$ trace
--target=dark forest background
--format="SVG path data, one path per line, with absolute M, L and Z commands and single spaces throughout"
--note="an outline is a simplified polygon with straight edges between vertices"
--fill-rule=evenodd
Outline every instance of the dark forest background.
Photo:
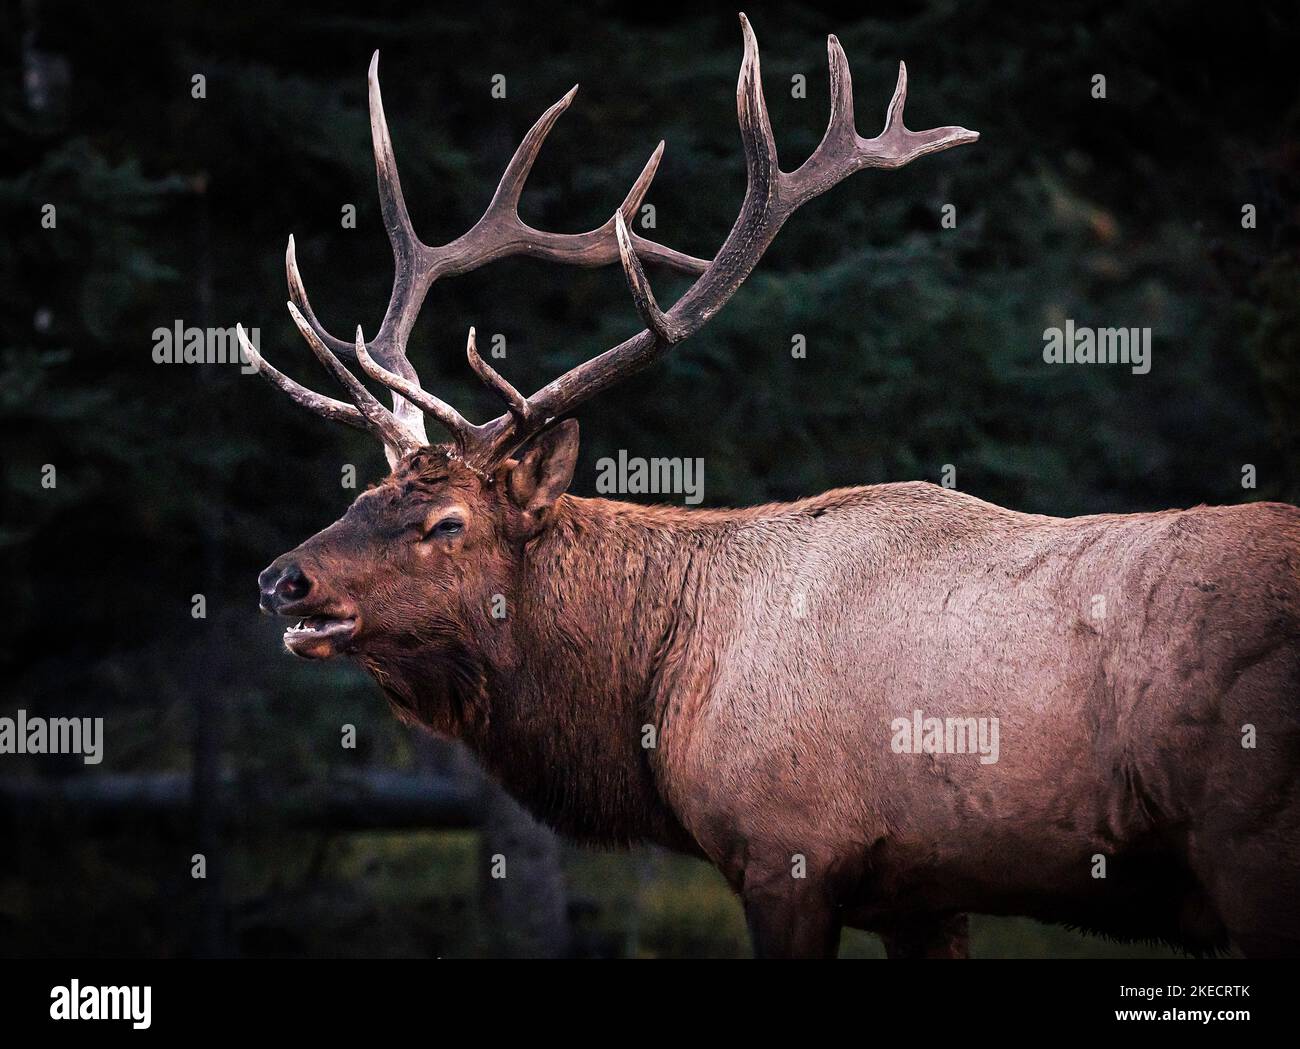
M 576 232 L 606 220 L 660 137 L 668 147 L 652 192 L 659 241 L 707 258 L 728 232 L 745 184 L 733 102 L 741 39 L 732 6 L 670 14 L 652 5 L 341 4 L 79 3 L 6 3 L 0 41 L 0 397 L 4 692 L 0 712 L 106 717 L 106 761 L 93 769 L 74 759 L 0 758 L 0 954 L 485 954 L 511 950 L 500 902 L 483 886 L 477 830 L 353 829 L 285 823 L 274 804 L 376 771 L 432 784 L 476 782 L 464 757 L 400 727 L 359 672 L 292 662 L 255 606 L 255 572 L 342 512 L 355 493 L 340 486 L 342 464 L 356 464 L 363 487 L 384 472 L 377 444 L 311 416 L 237 366 L 154 364 L 155 327 L 257 325 L 270 361 L 316 388 L 333 393 L 286 316 L 283 250 L 291 231 L 315 311 L 336 335 L 379 324 L 391 282 L 391 258 L 377 210 L 366 108 L 366 64 L 377 47 L 396 156 L 416 230 L 430 244 L 452 239 L 473 224 L 523 131 L 576 81 L 583 89 L 548 141 L 523 199 L 523 217 L 542 228 Z M 960 489 L 1017 509 L 1063 515 L 1300 497 L 1300 117 L 1295 4 L 1082 1 L 1026 6 L 979 0 L 959 3 L 750 5 L 783 167 L 795 168 L 819 140 L 827 114 L 824 34 L 838 33 L 854 71 L 860 133 L 878 131 L 900 57 L 909 62 L 911 127 L 958 123 L 981 131 L 981 142 L 891 172 L 865 172 L 801 210 L 727 310 L 667 361 L 581 410 L 584 446 L 574 491 L 592 494 L 598 457 L 617 453 L 705 458 L 707 506 L 793 498 L 834 486 L 939 477 L 951 463 Z M 511 259 L 434 288 L 410 344 L 425 384 L 478 420 L 495 413 L 463 361 L 466 328 L 507 336 L 506 375 L 527 392 L 638 327 L 619 269 L 576 270 Z M 563 848 L 564 954 L 747 954 L 740 908 L 711 869 L 657 852 L 608 855 Z M 1043 364 L 1042 330 L 1069 317 L 1080 324 L 1153 328 L 1152 371 Z M 107 818 L 92 804 L 54 802 L 104 773 L 198 793 L 194 811 Z M 1145 953 L 1024 921 L 979 920 L 973 949 L 984 956 Z M 848 938 L 844 954 L 879 954 L 866 935 Z M 661 302 L 685 284 L 652 272 Z M 193 853 L 209 856 L 209 878 L 191 878 Z M 357 748 L 340 747 L 342 724 L 357 726 Z M 943 205 L 956 205 L 957 228 L 940 228 Z M 791 358 L 793 334 L 806 336 L 807 359 Z M 56 205 L 57 227 L 42 228 L 42 205 Z M 506 76 L 507 98 L 490 96 L 493 75 Z M 1257 228 L 1242 229 L 1244 204 L 1256 206 Z M 807 77 L 807 98 L 791 97 L 794 75 Z

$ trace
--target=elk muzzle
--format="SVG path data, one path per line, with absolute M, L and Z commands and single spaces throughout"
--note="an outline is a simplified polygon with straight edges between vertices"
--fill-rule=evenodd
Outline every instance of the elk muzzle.
M 288 554 L 273 563 L 259 575 L 259 608 L 266 613 L 298 618 L 296 624 L 288 628 L 284 635 L 284 645 L 290 653 L 305 659 L 328 659 L 344 650 L 358 633 L 358 619 L 354 612 L 343 603 L 329 597 L 325 590 L 303 565 Z

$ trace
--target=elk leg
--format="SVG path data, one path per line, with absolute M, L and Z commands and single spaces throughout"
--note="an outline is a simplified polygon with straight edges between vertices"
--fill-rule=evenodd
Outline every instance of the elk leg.
M 842 925 L 837 910 L 824 887 L 792 879 L 786 870 L 780 876 L 787 884 L 781 885 L 768 882 L 758 887 L 751 887 L 751 880 L 747 873 L 745 890 L 742 894 L 746 919 L 756 958 L 836 958 Z
M 969 935 L 967 914 L 917 917 L 881 933 L 887 955 L 890 959 L 915 958 L 965 959 L 969 957 Z

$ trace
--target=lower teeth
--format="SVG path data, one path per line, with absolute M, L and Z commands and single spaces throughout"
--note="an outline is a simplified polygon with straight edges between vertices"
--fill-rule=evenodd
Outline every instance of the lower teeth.
M 338 621 L 322 617 L 310 617 L 299 621 L 287 631 L 291 633 L 311 633 L 324 631 L 333 623 Z

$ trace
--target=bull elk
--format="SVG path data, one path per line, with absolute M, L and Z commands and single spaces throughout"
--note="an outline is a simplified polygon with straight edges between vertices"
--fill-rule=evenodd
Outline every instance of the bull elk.
M 688 510 L 566 495 L 579 453 L 575 408 L 691 336 L 729 300 L 794 210 L 862 168 L 892 169 L 979 137 L 960 126 L 908 131 L 904 65 L 878 137 L 856 134 L 849 67 L 838 40 L 829 37 L 830 122 L 818 147 L 797 171 L 781 170 L 763 96 L 756 40 L 745 17 L 737 105 L 748 180 L 737 221 L 712 262 L 639 237 L 629 226 L 660 161 L 662 142 L 612 219 L 581 235 L 538 231 L 521 221 L 516 205 L 542 142 L 574 96 L 567 93 L 526 134 L 482 217 L 465 235 L 436 248 L 417 239 L 401 192 L 374 59 L 369 70 L 370 117 L 380 199 L 397 271 L 388 308 L 373 340 L 332 338 L 314 315 L 288 241 L 289 311 L 310 348 L 347 393 L 348 403 L 311 392 L 269 365 L 239 332 L 245 353 L 265 378 L 318 415 L 369 431 L 383 442 L 391 472 L 332 525 L 274 561 L 259 577 L 261 609 L 297 620 L 283 636 L 288 651 L 310 660 L 349 656 L 370 671 L 399 716 L 460 739 L 539 817 L 578 840 L 610 846 L 649 841 L 710 860 L 740 896 L 759 956 L 833 956 L 843 925 L 881 933 L 890 956 L 965 956 L 967 912 L 1031 916 L 1126 938 L 1160 939 L 1201 954 L 1232 947 L 1249 956 L 1300 953 L 1300 578 L 1300 509 L 1277 503 L 1065 519 L 1019 513 L 923 482 L 840 489 L 792 503 L 737 510 Z M 587 267 L 620 261 L 644 329 L 525 397 L 479 355 L 470 329 L 467 360 L 506 411 L 478 426 L 420 385 L 405 344 L 432 282 L 516 254 Z M 697 277 L 671 309 L 657 304 L 643 262 Z M 943 743 L 987 720 L 999 734 L 994 752 Z M 393 395 L 388 410 L 344 364 L 345 358 Z M 426 414 L 449 431 L 447 443 L 428 443 Z

